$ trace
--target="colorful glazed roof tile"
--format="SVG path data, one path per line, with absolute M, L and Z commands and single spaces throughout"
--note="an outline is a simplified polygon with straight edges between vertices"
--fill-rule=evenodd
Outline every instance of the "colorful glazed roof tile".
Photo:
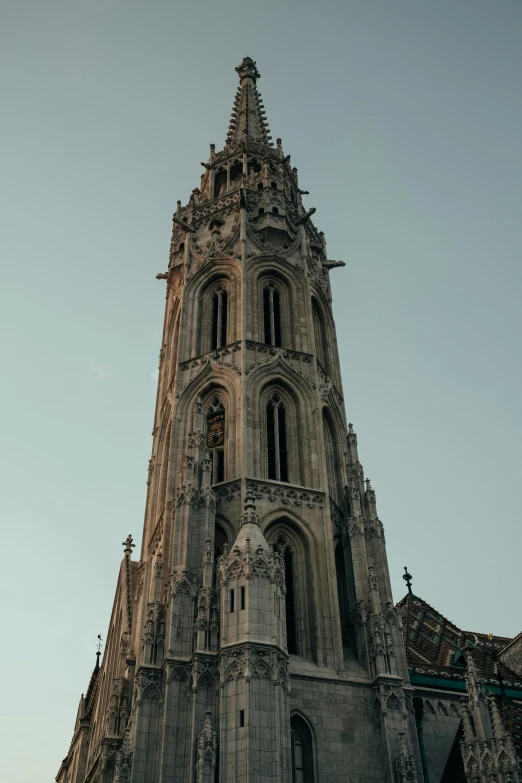
M 471 644 L 476 649 L 473 656 L 479 675 L 483 678 L 486 691 L 490 690 L 497 695 L 507 730 L 511 733 L 518 754 L 522 761 L 522 677 L 504 663 L 503 648 L 512 647 L 513 640 L 507 637 L 464 631 L 459 628 L 420 597 L 413 594 L 408 594 L 397 604 L 402 617 L 408 666 L 412 684 L 428 688 L 465 691 L 465 674 L 466 663 L 461 651 L 466 643 Z

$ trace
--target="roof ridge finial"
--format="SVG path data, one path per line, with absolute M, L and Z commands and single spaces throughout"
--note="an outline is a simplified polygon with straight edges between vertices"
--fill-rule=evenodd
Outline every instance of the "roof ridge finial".
M 100 667 L 100 661 L 102 642 L 102 638 L 101 634 L 98 634 L 97 637 L 98 639 L 96 657 L 96 661 L 95 670 L 97 671 Z
M 413 577 L 409 573 L 407 567 L 404 567 L 405 574 L 401 577 L 406 581 L 406 583 L 408 590 L 409 595 L 412 595 L 412 579 Z

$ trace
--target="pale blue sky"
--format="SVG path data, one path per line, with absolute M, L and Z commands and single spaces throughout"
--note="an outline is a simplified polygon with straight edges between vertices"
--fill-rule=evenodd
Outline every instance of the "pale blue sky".
M 347 268 L 332 273 L 347 413 L 359 434 L 360 458 L 376 490 L 379 512 L 385 526 L 395 598 L 403 595 L 402 568 L 408 564 L 417 593 L 463 628 L 514 636 L 522 627 L 520 607 L 521 343 L 521 138 L 522 4 L 505 0 L 374 0 L 173 2 L 165 0 L 3 0 L 0 49 L 3 142 L 0 178 L 2 285 L 2 571 L 3 685 L 0 734 L 4 738 L 0 783 L 52 780 L 69 745 L 79 694 L 86 689 L 94 662 L 96 633 L 105 635 L 124 537 L 141 535 L 165 288 L 154 276 L 167 266 L 172 211 L 197 186 L 209 143 L 224 143 L 237 81 L 234 68 L 246 54 L 257 60 L 270 128 L 291 155 L 319 229 L 326 231 L 330 258 L 346 260 Z

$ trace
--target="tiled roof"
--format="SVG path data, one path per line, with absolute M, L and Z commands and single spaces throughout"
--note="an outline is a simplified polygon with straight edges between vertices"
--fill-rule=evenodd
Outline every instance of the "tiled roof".
M 491 689 L 499 697 L 501 683 L 497 672 L 501 675 L 505 698 L 503 704 L 499 701 L 499 707 L 503 715 L 506 728 L 512 736 L 517 752 L 522 761 L 522 678 L 498 659 L 498 655 L 512 640 L 506 637 L 463 631 L 421 598 L 413 594 L 408 594 L 397 604 L 402 616 L 408 665 L 412 682 L 435 688 L 456 688 L 465 691 L 465 662 L 460 652 L 468 641 L 475 647 L 474 659 L 479 675 L 484 679 L 486 690 Z M 447 780 L 459 780 L 458 776 L 452 778 L 451 774 L 457 775 L 451 764 L 459 764 L 457 757 L 448 767 L 450 776 Z
M 511 642 L 511 638 L 463 631 L 421 598 L 413 594 L 408 594 L 400 601 L 398 606 L 402 614 L 408 665 L 413 672 L 430 677 L 442 677 L 447 680 L 464 681 L 465 663 L 461 655 L 461 651 L 466 643 L 471 643 L 475 648 L 474 658 L 479 674 L 486 680 L 486 685 L 499 686 L 496 670 L 501 674 L 506 688 L 522 689 L 522 678 L 496 658 L 502 649 Z

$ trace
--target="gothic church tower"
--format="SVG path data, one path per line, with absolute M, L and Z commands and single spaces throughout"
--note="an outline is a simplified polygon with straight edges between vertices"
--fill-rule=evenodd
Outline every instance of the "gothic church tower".
M 86 696 L 82 696 L 71 747 L 56 778 L 61 783 L 319 783 L 421 780 L 419 754 L 400 620 L 393 605 L 382 524 L 377 516 L 375 493 L 358 460 L 357 437 L 346 419 L 331 297 L 330 271 L 344 264 L 328 259 L 325 240 L 311 220 L 314 210 L 304 208 L 297 174 L 278 139 L 273 145 L 257 85 L 257 64 L 246 57 L 237 69 L 239 83 L 225 146 L 218 152 L 212 144 L 199 186 L 174 214 L 168 271 L 157 277 L 166 281 L 166 305 L 142 547 L 139 562 L 132 560 L 132 538 L 127 538 L 103 663 L 94 672 Z

